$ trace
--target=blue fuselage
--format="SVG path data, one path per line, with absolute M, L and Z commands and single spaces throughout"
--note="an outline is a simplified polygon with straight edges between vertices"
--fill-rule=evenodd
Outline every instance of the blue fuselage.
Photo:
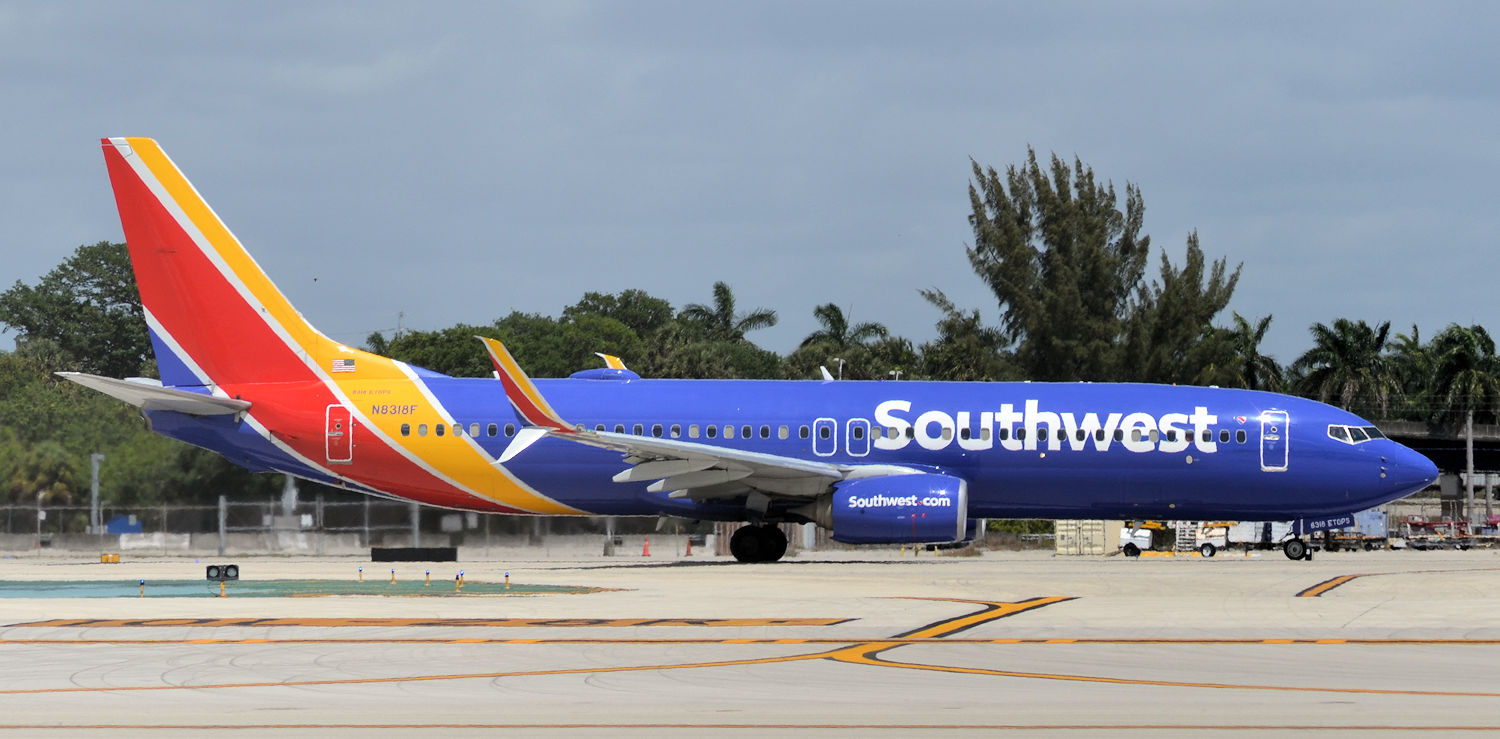
M 1407 495 L 1435 480 L 1436 470 L 1426 458 L 1386 438 L 1358 439 L 1336 429 L 1373 429 L 1371 424 L 1346 411 L 1315 401 L 1265 392 L 1140 384 L 623 380 L 558 379 L 536 381 L 560 416 L 590 429 L 643 435 L 848 466 L 884 465 L 940 473 L 968 481 L 968 517 L 1023 518 L 1280 520 L 1354 512 Z M 646 482 L 614 483 L 611 478 L 630 466 L 619 453 L 548 437 L 507 463 L 504 468 L 527 486 L 566 506 L 595 515 L 677 515 L 707 519 L 743 517 L 736 500 L 672 501 L 646 491 Z M 480 445 L 494 463 L 522 427 L 497 381 L 429 376 L 422 378 L 437 405 L 428 416 L 415 411 L 402 428 L 413 435 L 439 425 L 462 427 L 462 442 Z M 153 411 L 155 430 L 224 454 L 252 468 L 274 470 L 354 488 L 290 457 L 247 424 L 225 417 L 206 419 Z M 409 492 L 369 486 L 354 489 L 405 496 Z M 797 503 L 783 498 L 773 505 L 772 513 Z

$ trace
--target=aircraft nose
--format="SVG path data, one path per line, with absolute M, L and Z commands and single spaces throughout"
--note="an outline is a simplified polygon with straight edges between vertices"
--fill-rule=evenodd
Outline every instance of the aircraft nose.
M 1425 456 L 1403 445 L 1397 445 L 1387 468 L 1387 484 L 1404 495 L 1423 489 L 1437 479 L 1439 472 L 1436 466 Z

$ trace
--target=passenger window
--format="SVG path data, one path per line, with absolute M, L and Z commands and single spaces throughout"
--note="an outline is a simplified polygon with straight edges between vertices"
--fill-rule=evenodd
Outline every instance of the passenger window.
M 480 424 L 476 422 L 470 424 L 469 435 L 473 437 L 480 437 Z
M 1201 434 L 1201 441 L 1206 442 L 1211 442 L 1213 435 L 1211 430 L 1204 429 Z
M 440 437 L 445 435 L 447 427 L 446 424 L 435 424 L 434 428 L 434 432 L 436 436 Z
M 941 439 L 945 441 L 950 441 L 953 437 L 953 428 L 943 427 L 941 433 Z
M 809 427 L 805 425 L 799 426 L 799 438 L 804 439 L 809 439 Z
M 915 435 L 914 431 L 914 427 L 908 426 L 905 431 L 905 435 L 907 439 L 914 439 Z
M 700 427 L 696 424 L 692 424 L 688 426 L 688 433 L 689 437 L 694 439 L 699 438 L 700 432 Z
M 417 433 L 419 437 L 425 437 L 428 432 L 428 428 L 427 424 L 419 424 L 417 428 Z
M 1115 429 L 1113 435 L 1114 441 L 1119 442 L 1123 442 L 1124 438 L 1124 433 L 1123 429 Z
M 623 424 L 616 424 L 614 427 L 614 433 L 621 434 L 625 433 L 625 428 Z
M 748 425 L 741 426 L 741 438 L 748 439 L 752 438 L 752 427 Z
M 990 429 L 987 427 L 985 427 L 980 429 L 980 441 L 988 441 L 990 438 Z
M 1219 443 L 1228 443 L 1230 439 L 1230 433 L 1228 429 L 1221 429 L 1219 433 Z
M 1160 440 L 1160 435 L 1159 430 L 1154 429 L 1149 432 L 1149 438 L 1150 442 L 1154 443 L 1158 443 Z
M 671 438 L 680 438 L 682 434 L 682 428 L 680 424 L 673 424 L 670 429 L 670 434 Z
M 1007 427 L 1001 427 L 997 432 L 997 438 L 1002 441 L 1008 440 L 1010 436 L 1010 429 Z
M 644 436 L 644 426 L 638 423 L 633 425 L 632 430 L 633 435 L 640 436 Z
M 959 430 L 959 436 L 960 440 L 969 440 L 971 437 L 971 431 L 968 427 L 964 427 Z
M 717 434 L 718 427 L 715 425 L 710 425 L 705 428 L 707 438 L 712 439 L 716 438 Z
M 1240 429 L 1235 432 L 1236 443 L 1245 443 L 1247 438 L 1246 430 Z
M 1027 433 L 1026 428 L 1017 428 L 1015 434 L 1015 439 L 1023 441 L 1026 439 Z
M 497 436 L 499 431 L 497 423 L 490 423 L 487 427 L 487 435 L 491 437 Z
M 770 426 L 762 425 L 759 432 L 760 438 L 765 439 L 770 439 Z
M 663 426 L 660 424 L 653 424 L 651 431 L 653 437 L 660 438 L 663 434 Z
M 789 438 L 789 427 L 785 425 L 780 425 L 778 428 L 778 439 L 784 440 Z
M 403 423 L 400 427 L 400 432 L 401 436 L 405 437 L 410 435 L 411 428 L 409 423 Z
M 1143 435 L 1140 429 L 1131 429 L 1131 438 L 1133 442 L 1139 442 L 1143 440 Z
M 731 425 L 725 425 L 723 428 L 723 438 L 727 439 L 731 439 L 735 438 L 735 428 Z
M 1166 439 L 1170 442 L 1177 442 L 1177 432 L 1174 428 L 1173 430 L 1169 430 L 1166 434 Z
M 504 435 L 507 437 L 513 437 L 516 431 L 514 424 L 507 424 L 504 428 Z
M 605 432 L 606 428 L 605 424 L 596 424 L 595 430 L 598 432 Z
M 851 431 L 852 438 L 859 440 L 864 439 L 864 431 L 863 427 L 857 426 L 854 426 Z
M 1087 431 L 1084 429 L 1078 429 L 1075 434 L 1077 441 L 1084 441 L 1087 437 Z
M 821 426 L 818 430 L 820 439 L 829 439 L 831 434 L 829 426 Z

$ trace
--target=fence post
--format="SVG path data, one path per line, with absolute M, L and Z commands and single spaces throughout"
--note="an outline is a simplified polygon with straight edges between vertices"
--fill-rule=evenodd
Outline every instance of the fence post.
M 227 518 L 227 501 L 226 496 L 220 495 L 218 499 L 218 512 L 217 516 L 218 528 L 218 556 L 225 556 L 227 545 L 227 534 L 226 530 Z
M 321 556 L 324 552 L 323 532 L 324 522 L 324 497 L 320 491 L 315 500 L 315 550 L 316 554 Z
M 416 548 L 420 548 L 421 544 L 420 535 L 420 507 L 418 503 L 413 502 L 409 504 L 411 525 L 412 547 Z

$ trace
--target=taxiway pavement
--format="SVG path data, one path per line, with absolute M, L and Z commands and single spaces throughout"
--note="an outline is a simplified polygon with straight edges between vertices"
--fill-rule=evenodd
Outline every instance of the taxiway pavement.
M 981 557 L 897 558 L 890 552 L 810 554 L 775 564 L 740 565 L 723 558 L 627 557 L 382 565 L 355 558 L 235 557 L 245 580 L 353 580 L 360 565 L 374 587 L 394 568 L 403 582 L 432 569 L 434 595 L 259 598 L 226 598 L 0 598 L 0 733 L 61 735 L 101 730 L 146 736 L 190 735 L 216 729 L 285 736 L 493 733 L 506 728 L 532 735 L 693 736 L 714 732 L 865 735 L 1008 730 L 1049 736 L 1261 731 L 1328 734 L 1409 733 L 1416 730 L 1500 730 L 1500 551 L 1324 553 L 1309 563 L 1279 556 L 1155 559 L 1051 557 L 1050 553 L 989 553 Z M 20 556 L 0 559 L 0 581 L 201 579 L 206 559 L 160 558 L 109 564 Z M 462 568 L 469 582 L 567 585 L 592 589 L 574 594 L 454 595 L 452 578 Z

